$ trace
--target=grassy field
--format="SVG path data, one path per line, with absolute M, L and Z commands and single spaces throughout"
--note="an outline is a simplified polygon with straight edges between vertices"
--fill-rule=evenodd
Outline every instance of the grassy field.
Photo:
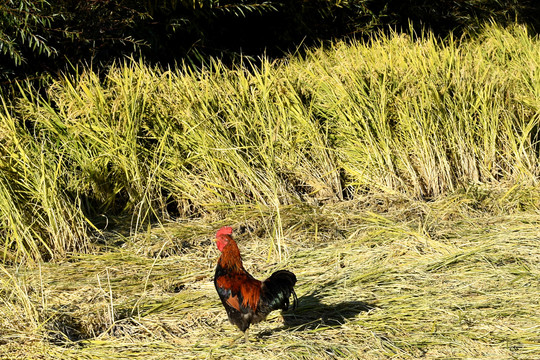
M 492 26 L 474 40 L 439 42 L 428 34 L 415 38 L 404 35 L 382 36 L 368 43 L 339 44 L 275 63 L 264 61 L 256 67 L 245 64 L 229 70 L 216 61 L 200 72 L 183 68 L 172 70 L 153 69 L 141 63 L 125 62 L 100 75 L 86 68 L 40 89 L 21 86 L 19 99 L 5 102 L 0 110 L 0 228 L 4 262 L 38 261 L 42 259 L 60 259 L 70 252 L 88 252 L 95 232 L 107 227 L 116 215 L 131 215 L 130 227 L 134 232 L 143 231 L 156 219 L 201 217 L 240 206 L 266 206 L 274 209 L 276 240 L 281 241 L 280 206 L 298 202 L 314 205 L 351 200 L 367 194 L 400 194 L 405 198 L 430 200 L 475 187 L 481 191 L 500 190 L 508 207 L 534 208 L 538 203 L 538 123 L 540 111 L 540 43 L 522 28 L 502 29 Z
M 3 269 L 3 301 L 1 305 L 2 358 L 101 359 L 126 358 L 154 359 L 181 358 L 325 359 L 340 358 L 415 358 L 534 359 L 540 355 L 540 307 L 538 297 L 540 281 L 540 215 L 535 212 L 508 216 L 467 214 L 453 204 L 419 202 L 397 211 L 379 207 L 361 211 L 352 204 L 317 207 L 290 206 L 282 209 L 284 232 L 284 257 L 281 263 L 268 250 L 269 237 L 265 213 L 243 212 L 215 223 L 196 221 L 169 224 L 133 238 L 122 238 L 123 246 L 91 255 L 73 255 L 60 262 L 43 264 L 35 269 Z M 289 268 L 298 275 L 299 308 L 281 316 L 277 313 L 251 330 L 251 343 L 244 344 L 239 331 L 229 323 L 211 282 L 218 252 L 211 240 L 217 227 L 224 223 L 235 224 L 238 239 L 248 270 L 262 278 L 278 268 Z
M 491 25 L 475 39 L 438 41 L 430 35 L 382 35 L 366 43 L 338 43 L 279 61 L 241 64 L 231 69 L 215 61 L 203 69 L 160 69 L 127 60 L 100 74 L 86 67 L 38 89 L 22 84 L 15 99 L 1 98 L 0 122 L 0 358 L 142 358 L 367 358 L 540 358 L 539 245 L 540 212 L 538 123 L 540 118 L 540 42 L 521 27 L 502 29 Z M 212 241 L 218 227 L 232 224 L 249 270 L 259 279 L 282 267 L 297 273 L 299 306 L 293 313 L 277 314 L 253 329 L 251 344 L 230 343 L 241 334 L 229 323 L 211 282 L 218 253 Z

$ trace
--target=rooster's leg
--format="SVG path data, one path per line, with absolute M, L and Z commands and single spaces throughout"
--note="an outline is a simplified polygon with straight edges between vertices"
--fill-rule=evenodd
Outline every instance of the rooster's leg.
M 249 329 L 246 329 L 244 333 L 245 342 L 246 344 L 249 343 L 249 339 L 248 335 Z

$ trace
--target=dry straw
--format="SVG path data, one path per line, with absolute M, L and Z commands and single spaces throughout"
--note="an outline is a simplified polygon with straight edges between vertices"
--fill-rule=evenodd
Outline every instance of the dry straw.
M 540 254 L 538 244 L 538 124 L 540 104 L 540 43 L 520 27 L 505 29 L 489 26 L 478 39 L 438 41 L 431 36 L 382 35 L 367 43 L 338 43 L 275 63 L 262 60 L 260 66 L 228 68 L 216 61 L 202 69 L 158 70 L 130 60 L 114 66 L 104 75 L 85 69 L 50 84 L 45 100 L 32 88 L 20 88 L 20 99 L 2 103 L 0 114 L 0 227 L 3 263 L 0 273 L 0 358 L 267 358 L 271 359 L 352 358 L 540 358 L 540 327 L 538 296 Z M 254 341 L 248 345 L 230 342 L 239 334 L 227 321 L 211 281 L 218 253 L 210 240 L 224 224 L 233 225 L 248 268 L 259 279 L 284 266 L 297 273 L 300 304 L 295 313 L 275 314 L 254 329 Z

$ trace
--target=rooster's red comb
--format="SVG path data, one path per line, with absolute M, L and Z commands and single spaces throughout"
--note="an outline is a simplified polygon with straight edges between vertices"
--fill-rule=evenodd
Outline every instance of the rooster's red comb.
M 223 227 L 217 231 L 216 237 L 218 237 L 222 235 L 232 235 L 233 229 L 232 231 L 232 227 L 228 226 L 224 226 L 226 227 Z

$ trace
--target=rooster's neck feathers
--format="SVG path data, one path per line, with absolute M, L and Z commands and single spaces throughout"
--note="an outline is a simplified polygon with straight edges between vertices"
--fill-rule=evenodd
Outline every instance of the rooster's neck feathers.
M 219 265 L 225 268 L 229 269 L 233 271 L 243 271 L 243 266 L 239 249 L 236 243 L 231 236 L 227 235 L 220 235 L 228 237 L 228 244 L 224 247 L 221 255 L 219 261 Z

